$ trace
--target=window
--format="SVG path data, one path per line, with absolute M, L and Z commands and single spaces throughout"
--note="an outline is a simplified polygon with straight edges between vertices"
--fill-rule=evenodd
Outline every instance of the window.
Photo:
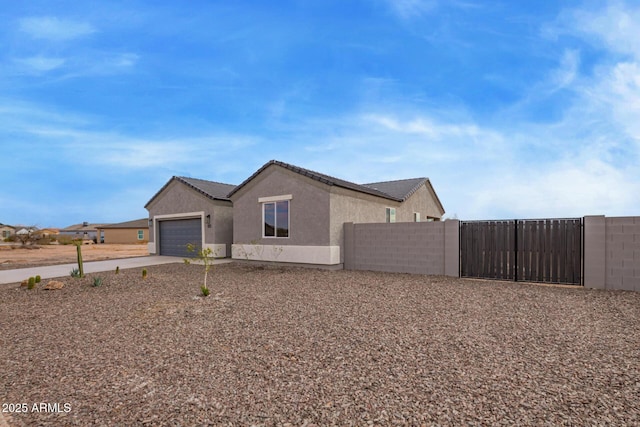
M 289 200 L 284 200 L 280 201 L 268 202 L 263 203 L 263 237 L 289 237 Z
M 419 222 L 421 221 L 420 214 L 419 212 L 414 212 L 414 222 Z
M 386 208 L 386 222 L 389 223 L 395 223 L 396 221 L 396 209 L 394 208 L 388 208 L 390 207 Z
M 137 236 L 138 240 L 144 240 L 144 231 L 142 230 L 138 230 L 137 232 L 138 238 Z

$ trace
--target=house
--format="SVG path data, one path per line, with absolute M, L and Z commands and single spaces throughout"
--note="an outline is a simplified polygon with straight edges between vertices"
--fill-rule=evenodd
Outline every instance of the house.
M 187 252 L 187 244 L 191 243 L 200 248 L 210 248 L 217 257 L 230 257 L 233 240 L 233 212 L 231 200 L 226 196 L 236 185 L 221 183 L 186 177 L 174 176 L 153 196 L 145 206 L 149 213 L 150 226 L 148 247 L 151 254 L 178 256 L 183 257 L 193 255 Z
M 107 224 L 96 227 L 102 238 L 101 243 L 116 244 L 131 244 L 142 243 L 147 244 L 149 240 L 149 222 L 148 218 L 144 218 L 135 220 L 113 224 Z
M 227 195 L 233 203 L 233 237 L 232 258 L 242 259 L 340 266 L 343 262 L 343 233 L 344 223 L 405 222 L 440 220 L 445 211 L 429 180 L 425 178 L 419 178 L 363 184 L 354 183 L 278 161 L 272 159 Z
M 0 235 L 2 239 L 5 239 L 10 237 L 15 234 L 16 231 L 14 227 L 10 226 L 11 225 L 0 224 Z
M 59 233 L 59 237 L 67 237 L 75 240 L 79 239 L 86 243 L 91 243 L 92 241 L 96 243 L 98 242 L 98 227 L 100 227 L 104 224 L 91 224 L 87 222 L 84 222 L 80 224 L 75 224 L 60 230 Z M 102 234 L 100 237 L 103 238 Z

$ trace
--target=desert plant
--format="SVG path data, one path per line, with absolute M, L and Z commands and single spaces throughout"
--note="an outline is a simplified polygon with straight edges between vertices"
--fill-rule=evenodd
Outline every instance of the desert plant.
M 35 277 L 30 277 L 28 280 L 28 289 L 33 289 L 35 287 L 35 283 L 36 283 Z
M 204 283 L 201 287 L 202 295 L 205 296 L 209 295 L 209 290 L 207 285 L 207 281 L 208 273 L 212 267 L 215 256 L 214 252 L 211 248 L 207 248 L 203 249 L 196 246 L 192 244 L 187 244 L 187 251 L 191 253 L 196 253 L 196 258 L 203 262 L 205 267 L 204 278 Z M 190 264 L 190 260 L 185 259 L 185 264 Z
M 119 274 L 119 270 L 120 270 L 119 266 L 117 266 L 115 272 L 115 274 Z
M 102 285 L 103 283 L 103 279 L 100 277 L 94 277 L 92 286 L 94 287 L 98 287 Z
M 83 266 L 82 254 L 81 247 L 82 247 L 81 242 L 80 244 L 76 244 L 77 250 L 77 257 L 79 276 L 77 277 L 84 277 Z
M 143 269 L 142 272 L 142 278 L 145 279 L 147 278 L 147 273 L 148 275 L 147 269 Z
M 35 278 L 35 283 L 40 283 L 41 281 L 41 277 L 40 275 L 36 275 Z
M 80 270 L 76 268 L 75 268 L 71 270 L 70 275 L 70 276 L 75 278 L 79 278 L 81 277 L 80 272 Z

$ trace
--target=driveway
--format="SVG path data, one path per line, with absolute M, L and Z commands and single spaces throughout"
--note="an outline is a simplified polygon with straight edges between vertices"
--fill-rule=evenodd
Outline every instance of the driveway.
M 102 272 L 115 270 L 117 266 L 121 269 L 126 269 L 165 264 L 178 263 L 183 263 L 184 259 L 180 257 L 158 256 L 147 256 L 143 257 L 137 257 L 88 262 L 83 263 L 84 274 Z M 42 279 L 48 279 L 69 276 L 73 269 L 78 267 L 76 263 L 47 266 L 26 268 L 0 271 L 0 284 L 18 283 L 32 276 L 40 275 Z M 215 260 L 216 264 L 229 262 L 232 260 L 226 259 Z

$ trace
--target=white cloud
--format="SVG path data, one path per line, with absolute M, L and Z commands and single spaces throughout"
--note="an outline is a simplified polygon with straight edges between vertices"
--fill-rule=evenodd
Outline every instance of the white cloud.
M 434 0 L 388 0 L 387 3 L 394 13 L 403 19 L 407 19 L 418 18 L 431 11 L 437 6 L 437 2 Z
M 71 20 L 60 19 L 56 17 L 44 16 L 46 17 L 31 17 L 23 18 L 19 21 L 20 29 L 32 37 L 38 39 L 44 39 L 54 41 L 65 41 L 92 34 L 97 31 L 91 24 L 84 22 L 79 22 Z
M 569 23 L 570 31 L 582 33 L 591 36 L 595 36 L 609 51 L 632 55 L 640 59 L 640 8 L 636 5 L 635 9 L 624 2 L 615 1 L 609 3 L 605 8 L 591 11 L 577 10 L 570 14 L 573 22 Z
M 54 57 L 48 57 L 39 55 L 35 56 L 26 58 L 20 58 L 15 60 L 20 66 L 30 72 L 36 73 L 37 74 L 47 72 L 59 68 L 64 65 L 66 61 L 64 58 Z

